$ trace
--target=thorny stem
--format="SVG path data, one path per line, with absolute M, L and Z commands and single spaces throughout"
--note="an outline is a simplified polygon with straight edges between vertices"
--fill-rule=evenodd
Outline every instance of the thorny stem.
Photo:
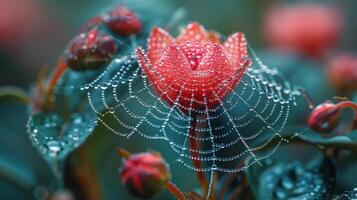
M 58 81 L 66 71 L 68 69 L 66 64 L 63 58 L 61 58 L 58 62 L 57 66 L 54 73 L 49 81 L 47 89 L 47 93 L 44 101 L 43 108 L 43 109 L 47 111 L 51 109 L 52 105 L 52 103 L 51 99 L 56 85 Z
M 198 146 L 196 139 L 195 141 L 196 136 L 196 132 L 195 129 L 197 121 L 197 116 L 194 115 L 192 121 L 190 122 L 189 141 L 190 150 L 192 158 L 193 167 L 199 170 L 195 170 L 198 178 L 199 183 L 205 194 L 207 194 L 208 190 L 208 181 L 203 171 L 200 171 L 201 168 L 202 170 L 202 164 L 200 160 L 197 158 L 199 157 Z
M 169 180 L 166 184 L 166 189 L 178 200 L 184 200 L 186 199 L 185 195 L 175 184 L 170 181 Z

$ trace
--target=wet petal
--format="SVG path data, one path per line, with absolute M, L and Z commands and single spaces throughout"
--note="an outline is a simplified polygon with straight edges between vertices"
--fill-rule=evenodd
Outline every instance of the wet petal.
M 204 56 L 201 60 L 199 64 L 198 69 L 203 70 L 211 70 L 217 72 L 217 73 L 226 72 L 232 73 L 232 70 L 231 65 L 226 54 L 223 49 L 222 45 L 216 44 L 206 44 L 205 47 L 206 51 Z
M 158 60 L 165 49 L 166 48 L 167 48 L 169 44 L 173 43 L 174 40 L 169 33 L 168 33 L 163 29 L 158 27 L 154 27 L 152 30 L 148 39 L 148 57 L 151 61 L 153 64 Z
M 181 31 L 181 32 L 176 41 L 177 43 L 181 43 L 186 41 L 188 40 L 192 40 L 197 41 L 206 42 L 210 41 L 208 35 L 207 31 L 205 30 L 203 26 L 196 22 L 194 22 L 189 24 Z
M 240 33 L 236 33 L 230 36 L 223 44 L 228 57 L 229 57 L 230 61 L 234 64 L 235 67 L 239 67 L 242 62 L 242 58 L 246 57 L 248 56 L 247 49 L 247 44 L 246 39 L 243 33 L 239 32 Z
M 181 52 L 183 53 L 190 64 L 191 65 L 191 69 L 193 70 L 197 69 L 198 65 L 199 64 L 201 60 L 207 52 L 205 45 L 200 42 L 196 41 L 194 41 L 188 40 L 190 41 L 186 41 L 179 46 Z
M 174 78 L 177 80 L 183 79 L 190 71 L 190 65 L 188 61 L 183 53 L 178 47 L 177 45 L 171 43 L 163 53 L 160 59 L 155 65 L 155 69 L 157 73 L 167 78 Z

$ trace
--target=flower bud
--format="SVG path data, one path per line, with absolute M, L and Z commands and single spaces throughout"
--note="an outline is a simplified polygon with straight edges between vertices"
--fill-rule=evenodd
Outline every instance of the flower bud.
M 121 173 L 121 178 L 122 182 L 126 187 L 130 193 L 138 197 L 145 198 L 150 198 L 159 192 L 164 188 L 170 177 L 169 167 L 165 160 L 157 153 L 153 153 L 143 153 L 135 154 L 129 157 L 124 163 Z
M 333 86 L 340 90 L 344 91 L 349 90 L 356 90 L 357 88 L 357 58 L 351 55 L 347 54 L 343 54 L 333 59 L 329 66 L 328 71 L 328 75 L 329 79 Z
M 109 29 L 118 35 L 127 36 L 134 34 L 137 34 L 141 29 L 141 23 L 140 21 L 134 12 L 125 7 L 119 6 L 107 14 L 104 18 L 104 20 Z
M 282 48 L 300 52 L 313 57 L 318 57 L 325 55 L 326 51 L 335 46 L 342 34 L 343 20 L 342 12 L 337 8 L 331 5 L 314 4 L 304 3 L 303 4 L 293 5 L 276 5 L 269 9 L 264 19 L 263 26 L 264 38 L 274 47 Z
M 116 44 L 111 36 L 101 33 L 97 29 L 93 29 L 87 33 L 83 33 L 73 39 L 70 43 L 68 49 L 66 53 L 66 61 L 68 66 L 73 70 L 94 70 L 102 67 L 111 59 L 117 48 Z
M 337 126 L 340 115 L 340 108 L 334 104 L 330 103 L 323 103 L 315 108 L 311 113 L 308 119 L 308 126 L 313 130 L 318 132 L 325 133 L 332 131 Z

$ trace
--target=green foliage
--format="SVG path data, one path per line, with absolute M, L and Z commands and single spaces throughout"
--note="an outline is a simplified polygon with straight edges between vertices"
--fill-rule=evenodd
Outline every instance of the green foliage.
M 289 149 L 283 146 L 284 152 L 280 151 L 275 155 L 273 159 L 268 159 L 262 162 L 260 166 L 258 164 L 247 169 L 247 175 L 251 188 L 257 199 L 264 199 L 268 200 L 277 199 L 291 200 L 296 199 L 321 200 L 326 199 L 330 194 L 335 183 L 336 170 L 334 164 L 330 159 L 317 154 L 317 156 L 309 156 L 309 160 L 303 162 L 298 158 L 300 153 L 292 152 L 297 148 L 296 146 Z M 289 160 L 283 157 L 289 155 Z M 305 150 L 304 153 L 308 153 Z

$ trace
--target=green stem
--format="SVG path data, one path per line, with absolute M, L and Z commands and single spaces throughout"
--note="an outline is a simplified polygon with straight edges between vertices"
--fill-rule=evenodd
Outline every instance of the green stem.
M 30 102 L 30 98 L 29 97 L 23 89 L 17 87 L 11 86 L 4 86 L 0 88 L 0 100 L 6 100 L 18 102 L 23 104 L 27 104 Z
M 62 160 L 56 157 L 51 159 L 49 163 L 52 171 L 55 178 L 55 185 L 56 183 L 55 189 L 58 190 L 64 189 L 64 181 L 63 177 L 64 171 L 64 164 Z
M 354 112 L 354 116 L 352 126 L 352 130 L 353 130 L 357 129 L 357 104 L 355 102 L 349 101 L 343 101 L 335 105 L 340 109 L 345 108 L 352 108 Z

